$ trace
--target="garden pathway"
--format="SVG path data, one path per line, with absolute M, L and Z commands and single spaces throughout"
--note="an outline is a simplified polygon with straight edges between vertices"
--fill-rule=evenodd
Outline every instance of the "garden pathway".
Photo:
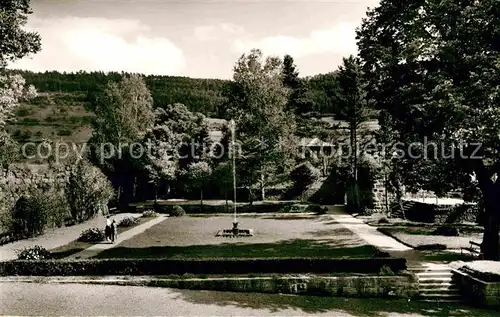
M 390 237 L 378 231 L 373 227 L 363 222 L 363 221 L 341 211 L 335 206 L 330 206 L 328 213 L 334 220 L 370 244 L 386 252 L 405 251 L 413 250 L 412 249 Z
M 109 243 L 102 243 L 96 244 L 80 252 L 71 255 L 64 259 L 81 259 L 90 258 L 95 256 L 104 250 L 112 248 L 118 245 L 122 242 L 131 238 L 141 233 L 159 223 L 165 220 L 169 216 L 163 215 L 159 215 L 159 216 L 151 219 L 151 220 L 130 229 L 118 235 L 118 238 L 115 244 Z
M 77 239 L 80 235 L 82 231 L 95 227 L 102 228 L 105 226 L 105 216 L 100 216 L 98 217 L 78 225 L 47 230 L 45 234 L 31 239 L 25 239 L 17 241 L 0 246 L 0 261 L 9 261 L 17 258 L 16 250 L 21 250 L 27 247 L 38 245 L 48 250 L 56 248 L 69 243 Z M 112 216 L 118 223 L 121 219 L 132 216 L 138 217 L 142 214 L 128 213 L 124 213 Z

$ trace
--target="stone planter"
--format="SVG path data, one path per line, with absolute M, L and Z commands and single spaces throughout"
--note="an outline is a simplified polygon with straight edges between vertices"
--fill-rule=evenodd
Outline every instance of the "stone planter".
M 458 278 L 457 280 L 460 288 L 460 292 L 464 300 L 473 305 L 483 307 L 500 307 L 500 282 L 486 282 L 479 279 L 471 275 L 461 271 L 453 270 L 453 272 Z

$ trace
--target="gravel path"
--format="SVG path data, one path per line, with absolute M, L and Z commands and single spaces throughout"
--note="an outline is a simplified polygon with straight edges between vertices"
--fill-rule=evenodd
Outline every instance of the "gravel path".
M 245 293 L 179 290 L 150 287 L 88 285 L 74 284 L 70 285 L 25 283 L 0 283 L 0 315 L 15 316 L 323 316 L 327 317 L 374 316 L 392 317 L 397 316 L 413 317 L 428 316 L 496 316 L 496 311 L 477 309 L 456 304 L 450 305 L 446 304 L 422 303 L 404 300 L 358 299 L 327 297 Z
M 337 222 L 354 233 L 362 239 L 368 243 L 386 252 L 403 251 L 413 250 L 392 238 L 376 230 L 376 228 L 364 223 L 363 220 L 355 218 L 348 214 L 338 212 L 335 208 L 330 208 L 329 215 Z
M 46 233 L 36 238 L 20 240 L 0 246 L 0 261 L 5 261 L 17 259 L 16 250 L 19 250 L 37 245 L 41 246 L 49 250 L 59 247 L 75 240 L 79 237 L 82 231 L 94 227 L 104 228 L 105 224 L 105 216 L 101 216 L 83 223 L 72 226 L 53 229 L 49 229 Z M 123 213 L 112 216 L 117 222 L 126 217 L 134 216 L 137 217 L 142 214 L 128 213 Z

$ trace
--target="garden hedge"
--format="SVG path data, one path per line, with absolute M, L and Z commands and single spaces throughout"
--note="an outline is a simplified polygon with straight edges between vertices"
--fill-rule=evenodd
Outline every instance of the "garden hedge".
M 322 209 L 320 205 L 312 204 L 288 203 L 270 203 L 266 204 L 245 205 L 236 207 L 239 213 L 280 213 L 278 212 L 286 213 L 303 212 L 322 213 Z M 202 206 L 198 203 L 193 203 L 189 204 L 183 203 L 185 204 L 179 204 L 187 214 L 202 214 L 233 213 L 233 208 L 232 204 L 227 205 L 211 205 L 207 204 Z M 152 206 L 157 213 L 170 213 L 175 205 L 171 204 L 159 204 L 155 206 Z M 293 207 L 296 205 L 309 205 L 302 210 Z M 140 211 L 136 209 L 129 212 L 136 212 Z
M 386 266 L 395 272 L 406 269 L 406 259 L 400 258 L 342 259 L 312 258 L 268 258 L 264 259 L 184 259 L 180 260 L 168 259 L 112 259 L 58 260 L 17 260 L 6 262 L 0 262 L 0 276 L 18 275 L 25 276 L 71 276 L 94 275 L 151 275 L 214 274 L 238 274 L 261 273 L 315 273 L 319 274 L 343 272 L 348 273 L 379 273 L 382 267 Z

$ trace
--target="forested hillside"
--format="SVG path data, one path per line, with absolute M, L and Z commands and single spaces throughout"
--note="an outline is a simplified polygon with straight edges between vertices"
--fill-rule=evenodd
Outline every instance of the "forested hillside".
M 164 107 L 169 104 L 176 103 L 184 103 L 191 111 L 200 112 L 208 116 L 218 116 L 220 111 L 219 108 L 223 103 L 222 93 L 229 81 L 213 79 L 196 79 L 185 77 L 159 76 L 146 76 L 146 82 L 153 96 L 156 107 Z M 15 71 L 22 75 L 26 80 L 28 84 L 33 84 L 39 92 L 72 93 L 79 93 L 84 92 L 87 97 L 84 101 L 88 101 L 110 81 L 119 81 L 126 73 L 83 72 L 73 73 L 64 73 L 54 72 L 36 73 L 24 71 Z
M 11 72 L 20 73 L 26 80 L 27 84 L 35 85 L 39 96 L 27 103 L 23 103 L 16 113 L 16 119 L 9 124 L 8 129 L 15 139 L 21 143 L 29 141 L 40 141 L 44 139 L 60 139 L 66 141 L 79 143 L 87 141 L 91 133 L 90 125 L 95 115 L 92 108 L 92 102 L 100 93 L 109 81 L 118 82 L 126 73 L 83 72 L 71 73 L 50 72 L 40 73 L 16 70 Z M 215 79 L 200 79 L 184 77 L 164 76 L 146 76 L 145 81 L 154 99 L 154 106 L 164 108 L 169 104 L 182 103 L 192 112 L 200 112 L 211 118 L 224 118 L 225 96 L 232 81 Z M 338 119 L 342 119 L 342 112 L 336 101 L 338 90 L 337 74 L 329 73 L 301 79 L 306 87 L 306 98 L 310 100 L 311 107 L 310 112 L 320 115 L 330 115 Z
M 186 105 L 190 111 L 203 113 L 207 116 L 218 118 L 223 117 L 224 91 L 231 81 L 215 79 L 201 79 L 185 77 L 165 76 L 145 76 L 146 82 L 153 96 L 156 107 L 164 107 L 169 104 L 176 103 L 181 103 Z M 38 73 L 18 70 L 14 71 L 21 74 L 26 80 L 28 84 L 33 84 L 40 93 L 76 93 L 80 96 L 85 93 L 86 98 L 79 97 L 77 101 L 89 101 L 108 81 L 119 81 L 126 73 L 83 72 L 71 73 L 50 72 Z M 335 104 L 335 94 L 337 86 L 336 76 L 333 72 L 329 74 L 323 74 L 303 79 L 308 90 L 308 96 L 313 102 L 315 108 L 310 110 L 322 114 L 338 114 L 339 110 Z

